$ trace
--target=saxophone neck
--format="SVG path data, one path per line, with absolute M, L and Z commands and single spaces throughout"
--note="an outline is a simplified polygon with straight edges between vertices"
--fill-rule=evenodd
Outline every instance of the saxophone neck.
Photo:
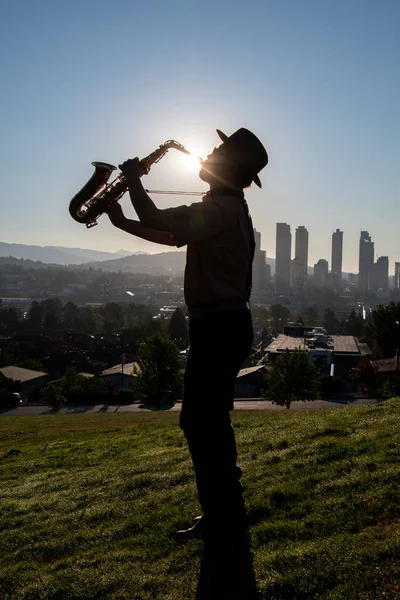
M 165 156 L 169 149 L 175 149 L 180 151 L 190 156 L 190 152 L 182 145 L 174 140 L 168 140 L 162 144 L 154 151 L 150 154 L 144 158 L 140 160 L 140 162 L 148 173 L 151 166 Z

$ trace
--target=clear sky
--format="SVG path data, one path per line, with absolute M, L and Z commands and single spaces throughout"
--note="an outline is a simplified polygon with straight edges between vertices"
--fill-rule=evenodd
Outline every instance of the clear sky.
M 309 264 L 330 256 L 332 232 L 337 228 L 344 230 L 344 270 L 358 271 L 358 241 L 361 229 L 370 231 L 377 255 L 389 255 L 391 274 L 395 260 L 399 261 L 400 175 L 400 0 L 238 0 L 154 0 L 150 2 L 87 0 L 15 0 L 0 4 L 0 63 L 1 67 L 0 122 L 1 209 L 0 241 L 44 245 L 77 246 L 102 250 L 169 251 L 168 247 L 143 242 L 112 227 L 106 215 L 90 230 L 72 220 L 68 212 L 69 201 L 91 176 L 93 160 L 117 164 L 132 156 L 144 157 L 164 141 L 172 138 L 207 155 L 218 142 L 216 127 L 229 135 L 242 126 L 249 128 L 265 143 L 271 162 L 261 174 L 263 190 L 253 187 L 246 193 L 256 229 L 262 233 L 262 247 L 274 258 L 276 221 L 307 227 L 310 235 Z M 207 189 L 181 154 L 171 151 L 166 159 L 154 166 L 145 182 L 147 188 L 199 190 Z M 159 208 L 193 202 L 191 197 L 153 196 Z M 127 198 L 121 204 L 133 215 Z

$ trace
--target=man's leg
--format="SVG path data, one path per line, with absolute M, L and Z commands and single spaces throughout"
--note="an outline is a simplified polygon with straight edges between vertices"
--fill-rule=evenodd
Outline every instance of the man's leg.
M 199 499 L 206 519 L 212 528 L 225 526 L 229 529 L 243 527 L 245 511 L 240 481 L 241 471 L 237 464 L 237 454 L 235 438 L 229 412 L 233 407 L 234 384 L 238 371 L 250 348 L 252 339 L 251 319 L 243 319 L 243 315 L 237 315 L 230 313 L 191 324 L 191 346 L 189 351 L 185 374 L 185 386 L 180 423 L 187 439 L 195 470 Z

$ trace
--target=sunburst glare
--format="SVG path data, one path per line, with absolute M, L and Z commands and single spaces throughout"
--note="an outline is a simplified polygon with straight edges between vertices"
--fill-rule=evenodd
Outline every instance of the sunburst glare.
M 202 160 L 201 158 L 204 154 L 201 149 L 197 148 L 187 148 L 191 155 L 182 155 L 182 165 L 184 166 L 185 170 L 194 172 L 199 171 Z

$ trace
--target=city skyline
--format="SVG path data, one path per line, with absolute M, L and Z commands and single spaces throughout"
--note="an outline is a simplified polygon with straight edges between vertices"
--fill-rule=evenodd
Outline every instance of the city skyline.
M 290 281 L 291 268 L 289 264 L 296 260 L 300 263 L 307 265 L 308 269 L 313 268 L 322 261 L 328 263 L 330 275 L 337 275 L 340 282 L 341 274 L 358 274 L 360 270 L 360 246 L 358 250 L 358 269 L 351 271 L 341 268 L 341 259 L 343 243 L 343 231 L 337 229 L 332 233 L 331 256 L 331 261 L 327 258 L 321 257 L 312 266 L 312 260 L 307 260 L 309 236 L 309 232 L 305 226 L 297 226 L 295 233 L 295 244 L 292 251 L 291 236 L 291 226 L 286 223 L 276 223 L 275 256 L 268 254 L 266 250 L 261 250 L 261 233 L 254 228 L 256 246 L 265 258 L 276 260 L 279 227 L 283 228 L 283 232 L 287 232 L 288 236 L 287 241 L 283 242 L 286 264 L 286 268 L 289 273 L 286 280 Z M 49 245 L 43 244 L 6 243 L 7 250 L 2 252 L 0 256 L 14 256 L 12 248 L 14 244 L 19 247 L 15 257 L 21 257 L 21 248 L 59 248 L 75 250 L 85 250 L 91 252 L 99 252 L 98 250 L 85 247 L 64 246 L 60 244 Z M 400 272 L 399 261 L 392 260 L 386 255 L 376 255 L 377 263 L 381 264 L 383 258 L 388 265 L 389 276 L 394 277 L 396 272 Z M 159 254 L 165 252 L 162 247 L 154 245 L 156 252 L 136 252 L 120 248 L 113 253 L 117 256 L 132 254 Z M 362 230 L 358 242 L 365 241 L 364 236 L 371 243 L 372 251 L 372 256 L 370 260 L 369 270 L 377 264 L 373 262 L 375 257 L 374 244 L 368 231 Z M 303 242 L 303 247 L 301 251 L 297 235 L 298 231 L 307 237 Z M 183 248 L 169 251 L 185 253 L 187 249 Z M 22 254 L 23 258 L 31 258 L 29 251 Z M 394 264 L 390 270 L 390 262 Z
M 337 229 L 332 233 L 331 256 L 330 269 L 328 259 L 322 257 L 313 265 L 313 282 L 319 286 L 328 285 L 340 291 L 344 273 L 357 276 L 357 288 L 363 292 L 380 290 L 387 293 L 389 286 L 389 278 L 393 279 L 394 286 L 398 287 L 400 263 L 395 261 L 393 274 L 389 269 L 389 257 L 385 255 L 377 256 L 375 261 L 374 243 L 368 231 L 361 230 L 359 240 L 359 252 L 358 257 L 359 267 L 357 272 L 347 272 L 342 270 L 343 238 L 343 231 Z M 300 294 L 305 291 L 309 278 L 310 265 L 308 259 L 309 233 L 305 225 L 297 226 L 295 233 L 294 255 L 292 259 L 292 243 L 291 226 L 286 223 L 276 223 L 275 254 L 275 290 L 279 293 L 289 293 L 289 291 Z M 257 261 L 263 260 L 265 265 L 267 251 L 263 251 L 263 258 L 260 257 L 261 239 L 261 233 L 254 230 L 256 239 Z M 256 270 L 260 269 L 258 264 Z
M 308 268 L 312 267 L 312 262 L 308 257 L 309 242 L 312 240 L 312 236 L 306 226 L 297 226 L 295 233 L 295 246 L 293 251 L 291 240 L 291 225 L 286 223 L 276 223 L 275 248 L 275 257 L 267 253 L 267 257 L 271 258 L 276 260 L 276 255 L 278 251 L 279 241 L 283 245 L 287 262 L 290 255 L 290 261 L 297 260 L 303 264 L 305 263 Z M 329 272 L 338 275 L 340 281 L 342 273 L 360 273 L 360 266 L 362 271 L 364 267 L 361 263 L 362 261 L 361 255 L 363 251 L 361 245 L 362 241 L 371 243 L 372 254 L 368 256 L 369 270 L 374 263 L 375 255 L 374 243 L 371 236 L 368 231 L 361 230 L 357 240 L 359 245 L 357 256 L 358 268 L 351 271 L 342 268 L 342 259 L 344 239 L 347 241 L 344 235 L 344 231 L 337 228 L 332 234 L 331 248 L 330 253 L 331 260 L 326 256 L 319 256 L 318 260 L 314 263 L 314 267 L 320 260 L 325 260 L 329 266 Z M 381 262 L 381 259 L 388 259 L 389 275 L 395 276 L 396 265 L 400 263 L 386 254 L 376 254 L 377 261 Z M 390 267 L 391 262 L 393 266 L 392 271 Z M 286 233 L 287 238 L 283 240 Z M 368 270 L 368 277 L 371 275 Z

